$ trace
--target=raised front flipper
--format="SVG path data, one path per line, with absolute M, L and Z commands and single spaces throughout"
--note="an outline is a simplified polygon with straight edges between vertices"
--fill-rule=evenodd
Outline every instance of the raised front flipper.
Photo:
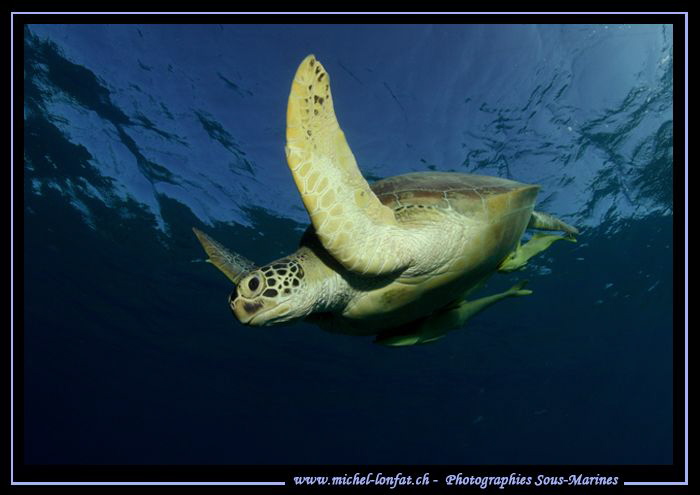
M 238 284 L 245 274 L 253 270 L 256 266 L 253 262 L 235 253 L 229 251 L 219 243 L 198 229 L 194 228 L 192 229 L 209 257 L 207 261 L 211 263 L 226 275 L 234 284 Z
M 428 317 L 390 332 L 378 335 L 374 342 L 384 345 L 395 347 L 422 344 L 433 342 L 443 337 L 451 330 L 461 328 L 470 318 L 497 302 L 505 298 L 522 296 L 532 294 L 532 291 L 524 288 L 527 283 L 525 279 L 504 292 L 471 301 L 464 300 L 456 303 Z
M 400 271 L 413 264 L 420 246 L 410 238 L 397 222 L 392 210 L 381 203 L 362 175 L 335 115 L 327 72 L 312 54 L 303 60 L 296 72 L 289 97 L 287 113 L 286 148 L 287 162 L 317 235 L 326 250 L 347 269 L 361 275 L 373 276 Z

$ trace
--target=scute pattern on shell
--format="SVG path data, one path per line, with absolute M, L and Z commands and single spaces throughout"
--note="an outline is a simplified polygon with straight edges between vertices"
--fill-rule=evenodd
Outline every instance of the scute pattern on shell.
M 468 174 L 437 172 L 416 172 L 383 179 L 370 185 L 372 189 L 382 203 L 396 211 L 413 206 L 449 208 L 465 215 L 488 214 L 488 210 L 494 210 L 502 214 L 530 205 L 540 186 L 527 184 L 501 178 Z M 495 196 L 503 196 L 505 200 L 495 201 Z

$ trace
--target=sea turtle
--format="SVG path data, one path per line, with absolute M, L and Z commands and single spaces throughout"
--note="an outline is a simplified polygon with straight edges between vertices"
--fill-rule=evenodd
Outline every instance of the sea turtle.
M 505 292 L 468 302 L 465 298 L 496 271 L 511 271 L 523 267 L 527 260 L 559 239 L 571 239 L 579 231 L 549 214 L 532 211 L 539 187 L 501 178 L 457 173 L 433 172 L 410 173 L 381 180 L 369 185 L 362 175 L 335 116 L 327 72 L 312 54 L 302 61 L 293 80 L 287 108 L 286 159 L 312 224 L 302 237 L 298 251 L 261 267 L 227 249 L 199 230 L 193 229 L 213 264 L 236 285 L 229 298 L 230 308 L 241 323 L 254 326 L 275 325 L 305 319 L 331 331 L 359 335 L 376 335 L 376 342 L 397 346 L 434 341 L 481 310 L 503 298 L 530 294 L 522 281 Z M 563 231 L 566 235 L 536 235 L 522 247 L 520 240 L 526 228 Z

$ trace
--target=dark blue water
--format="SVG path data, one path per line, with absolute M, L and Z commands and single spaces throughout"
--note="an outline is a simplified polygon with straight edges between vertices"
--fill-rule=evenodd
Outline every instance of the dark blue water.
M 670 463 L 672 423 L 672 31 L 670 26 L 635 25 L 559 26 L 272 26 L 32 25 L 25 32 L 24 309 L 26 463 L 192 464 L 409 463 Z M 306 324 L 260 330 L 239 325 L 226 306 L 231 283 L 208 263 L 190 228 L 196 226 L 260 264 L 293 251 L 308 220 L 283 157 L 286 102 L 295 67 L 310 52 L 323 62 L 331 77 L 337 115 L 364 175 L 371 180 L 410 171 L 435 170 L 490 174 L 543 185 L 537 206 L 582 228 L 578 244 L 557 243 L 520 273 L 495 276 L 481 293 L 493 293 L 527 277 L 534 295 L 502 302 L 435 344 L 395 349 L 373 344 L 371 338 L 332 335 Z

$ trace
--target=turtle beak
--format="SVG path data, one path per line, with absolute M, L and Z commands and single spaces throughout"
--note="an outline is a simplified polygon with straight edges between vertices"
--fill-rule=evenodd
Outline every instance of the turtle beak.
M 234 315 L 239 322 L 246 325 L 250 325 L 253 319 L 264 306 L 263 302 L 253 300 L 249 300 L 239 295 L 237 289 L 234 289 L 229 297 L 229 306 Z
M 230 294 L 228 298 L 229 307 L 236 318 L 238 318 L 238 317 L 235 312 L 235 304 L 238 297 L 237 289 L 235 286 L 233 290 Z

